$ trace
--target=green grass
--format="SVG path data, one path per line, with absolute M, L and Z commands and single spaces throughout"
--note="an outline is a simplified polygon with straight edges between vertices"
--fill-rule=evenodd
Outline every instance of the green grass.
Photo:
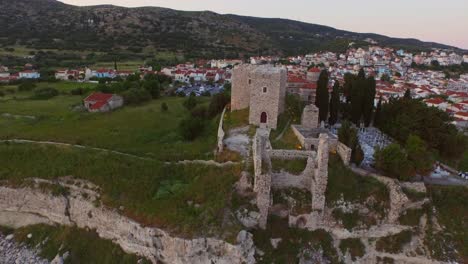
M 290 211 L 290 215 L 298 215 L 310 213 L 311 209 L 312 199 L 310 191 L 296 188 L 289 188 L 287 189 L 273 190 L 273 204 L 281 204 L 287 206 Z
M 232 166 L 220 168 L 214 166 L 166 164 L 161 162 L 142 160 L 119 155 L 66 147 L 45 146 L 24 144 L 0 144 L 0 159 L 2 163 L 0 170 L 0 180 L 9 180 L 13 183 L 21 184 L 23 180 L 32 177 L 51 179 L 71 175 L 77 178 L 88 180 L 101 187 L 102 191 L 101 201 L 106 205 L 116 208 L 125 206 L 125 214 L 141 223 L 166 228 L 178 234 L 189 236 L 199 234 L 207 235 L 223 233 L 221 228 L 224 208 L 228 206 L 232 186 L 240 174 L 240 166 Z M 60 196 L 62 190 L 57 190 Z
M 326 192 L 326 201 L 329 207 L 331 207 L 342 198 L 346 201 L 365 204 L 375 211 L 383 214 L 385 209 L 389 208 L 389 192 L 385 185 L 372 177 L 364 177 L 356 174 L 344 166 L 339 158 L 335 155 L 331 155 L 329 162 L 328 184 Z M 372 204 L 366 203 L 371 196 L 376 201 Z
M 38 247 L 40 252 L 39 255 L 51 261 L 57 254 L 63 255 L 67 251 L 69 255 L 65 262 L 70 264 L 87 263 L 113 264 L 114 263 L 151 263 L 147 260 L 139 257 L 135 255 L 126 253 L 117 245 L 108 240 L 101 239 L 95 231 L 88 231 L 74 227 L 63 227 L 65 226 L 56 227 L 44 225 L 35 225 L 21 228 L 14 231 L 15 240 L 24 243 L 32 248 Z M 32 234 L 32 238 L 27 238 L 27 234 Z M 138 262 L 141 258 L 143 262 Z
M 350 238 L 342 240 L 341 239 L 339 247 L 344 256 L 348 251 L 351 256 L 353 261 L 356 261 L 358 257 L 359 258 L 364 256 L 365 254 L 365 247 L 361 240 L 358 238 Z
M 421 201 L 425 199 L 427 197 L 426 193 L 420 192 L 418 192 L 414 190 L 408 188 L 404 188 L 403 186 L 402 190 L 409 199 L 414 202 Z
M 265 253 L 261 258 L 257 257 L 258 263 L 298 263 L 298 256 L 303 250 L 316 251 L 322 250 L 323 257 L 332 263 L 340 263 L 337 252 L 333 245 L 333 240 L 330 234 L 323 230 L 310 231 L 296 228 L 289 228 L 288 225 L 287 220 L 283 220 L 277 217 L 270 217 L 268 220 L 268 224 L 266 230 L 257 229 L 253 231 L 255 246 Z M 271 238 L 281 238 L 282 240 L 276 249 L 273 248 L 270 241 Z
M 351 231 L 351 230 L 359 225 L 359 223 L 363 221 L 363 220 L 361 216 L 357 210 L 347 213 L 343 212 L 343 210 L 338 208 L 337 208 L 332 211 L 332 213 L 333 217 L 338 220 L 340 220 L 344 227 L 345 228 Z
M 437 217 L 439 224 L 443 226 L 444 230 L 440 233 L 434 233 L 431 222 L 429 220 L 429 231 L 426 237 L 426 243 L 432 250 L 432 257 L 444 261 L 457 261 L 461 263 L 465 262 L 468 258 L 468 191 L 467 187 L 461 186 L 428 186 L 428 194 L 432 203 L 436 210 L 435 216 Z
M 277 159 L 273 158 L 275 159 L 271 159 L 272 168 L 273 172 L 281 172 L 281 170 L 283 170 L 290 173 L 295 175 L 299 175 L 303 172 L 306 167 L 307 163 L 307 159 L 301 159 L 287 160 Z
M 232 129 L 249 125 L 249 109 L 242 109 L 244 110 L 231 111 L 233 112 L 226 110 L 226 111 L 223 124 L 223 128 L 226 132 Z
M 289 127 L 285 132 L 282 137 L 278 140 L 276 140 L 275 141 L 276 137 L 272 137 L 270 136 L 272 147 L 275 149 L 291 149 L 289 150 L 297 149 L 301 149 L 302 147 L 299 141 L 293 131 L 291 127 Z
M 190 114 L 182 105 L 184 98 L 166 98 L 155 100 L 140 106 L 128 106 L 109 113 L 85 113 L 72 111 L 73 106 L 81 104 L 81 96 L 58 96 L 49 100 L 10 100 L 0 104 L 0 113 L 9 113 L 19 115 L 30 115 L 39 117 L 35 120 L 11 119 L 0 117 L 0 139 L 18 138 L 36 140 L 46 140 L 104 148 L 145 156 L 161 160 L 206 159 L 212 159 L 216 143 L 216 137 L 217 117 L 210 121 L 200 137 L 191 142 L 184 141 L 180 134 L 178 128 L 180 122 Z M 164 101 L 170 107 L 167 112 L 161 112 L 161 105 Z M 201 104 L 207 104 L 209 99 L 201 98 Z
M 99 84 L 93 83 L 83 83 L 77 82 L 63 81 L 59 81 L 57 82 L 41 82 L 37 83 L 37 87 L 41 88 L 42 87 L 48 87 L 57 89 L 60 93 L 67 93 L 67 94 L 72 90 L 78 88 L 93 89 Z
M 419 208 L 417 209 L 410 209 L 401 214 L 398 220 L 401 225 L 414 226 L 418 226 L 419 224 L 420 219 L 422 216 L 426 211 L 427 210 L 423 208 Z
M 379 238 L 376 243 L 376 250 L 378 251 L 392 253 L 396 254 L 402 252 L 404 246 L 410 242 L 411 242 L 412 237 L 413 233 L 409 230 L 405 230 L 397 234 L 390 236 Z

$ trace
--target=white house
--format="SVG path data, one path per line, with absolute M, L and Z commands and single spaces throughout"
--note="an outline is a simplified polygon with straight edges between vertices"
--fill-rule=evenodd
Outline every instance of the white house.
M 19 78 L 22 79 L 36 79 L 40 78 L 40 73 L 36 71 L 32 70 L 27 70 L 19 72 Z

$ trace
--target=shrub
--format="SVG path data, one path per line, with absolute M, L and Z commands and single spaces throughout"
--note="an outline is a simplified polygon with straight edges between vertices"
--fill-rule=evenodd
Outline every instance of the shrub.
M 145 81 L 142 87 L 150 93 L 153 99 L 156 99 L 160 97 L 160 84 L 158 81 L 154 80 L 149 80 Z
M 127 91 L 123 92 L 122 95 L 126 104 L 138 104 L 151 100 L 151 95 L 147 90 L 143 89 L 136 88 L 132 88 Z
M 21 91 L 30 91 L 34 89 L 35 87 L 36 89 L 36 84 L 32 82 L 28 81 L 22 83 L 18 86 L 18 90 Z
M 83 88 L 80 87 L 78 88 L 73 89 L 70 91 L 71 95 L 81 95 L 85 94 L 87 90 Z
M 376 250 L 381 251 L 379 252 L 397 253 L 401 252 L 403 248 L 403 246 L 411 242 L 412 236 L 412 231 L 408 230 L 406 230 L 397 234 L 385 237 L 383 237 L 378 240 L 377 241 L 376 246 Z
M 34 98 L 44 100 L 49 99 L 58 95 L 59 94 L 57 90 L 53 88 L 47 87 L 43 88 L 38 88 L 34 90 Z
M 179 130 L 182 136 L 185 140 L 187 140 L 191 141 L 198 137 L 203 131 L 204 127 L 204 120 L 203 120 L 199 118 L 189 118 L 181 121 L 179 125 Z
M 191 110 L 195 108 L 197 104 L 197 101 L 195 96 L 194 95 L 190 95 L 188 99 L 183 103 L 184 107 L 188 109 L 189 110 Z
M 0 97 L 4 97 L 5 95 L 6 94 L 2 91 L 0 91 Z
M 412 171 L 412 165 L 408 158 L 407 154 L 404 151 L 398 144 L 395 143 L 390 145 L 383 149 L 378 149 L 375 153 L 375 164 L 376 168 L 383 171 L 388 174 L 388 176 L 402 180 L 407 180 L 411 177 Z
M 224 108 L 230 101 L 230 97 L 225 93 L 221 93 L 214 95 L 211 99 L 210 104 L 208 110 L 209 117 L 211 118 L 222 112 Z
M 196 106 L 191 112 L 191 116 L 195 118 L 205 119 L 207 115 L 207 110 L 206 106 Z
M 161 108 L 162 112 L 167 112 L 168 110 L 168 106 L 166 102 L 164 102 L 161 104 Z
M 351 256 L 353 261 L 356 261 L 356 257 L 363 257 L 365 253 L 365 247 L 361 240 L 358 238 L 349 238 L 341 241 L 339 247 L 343 254 L 346 254 L 347 250 L 349 252 Z

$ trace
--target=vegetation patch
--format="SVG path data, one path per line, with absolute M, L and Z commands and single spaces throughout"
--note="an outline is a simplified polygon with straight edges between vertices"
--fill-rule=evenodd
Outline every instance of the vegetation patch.
M 322 251 L 322 257 L 324 262 L 335 263 L 340 263 L 338 255 L 333 245 L 333 240 L 330 234 L 323 230 L 310 231 L 301 229 L 288 227 L 287 221 L 277 217 L 270 217 L 268 220 L 267 230 L 258 229 L 253 232 L 255 245 L 266 254 L 261 257 L 257 256 L 258 262 L 261 263 L 298 263 L 298 255 L 308 255 L 303 252 L 315 252 Z M 270 239 L 282 238 L 276 249 L 272 246 Z
M 242 127 L 249 125 L 249 109 L 241 109 L 243 110 L 229 111 L 227 110 L 225 113 L 223 125 L 224 130 L 227 131 L 232 130 L 230 129 Z
M 428 194 L 435 209 L 434 211 L 429 210 L 429 213 L 435 213 L 428 216 L 428 230 L 425 243 L 431 249 L 431 256 L 436 259 L 443 261 L 452 262 L 456 261 L 462 263 L 468 258 L 468 248 L 465 246 L 468 245 L 468 193 L 466 187 L 460 186 L 428 186 Z M 439 223 L 443 228 L 443 232 L 435 232 L 431 216 L 436 216 Z
M 371 210 L 376 213 L 382 218 L 385 214 L 385 210 L 389 208 L 389 192 L 385 185 L 372 177 L 364 177 L 356 174 L 343 165 L 339 157 L 335 155 L 331 155 L 329 160 L 328 183 L 325 195 L 327 204 L 329 207 L 333 207 L 341 200 L 354 203 L 364 204 Z
M 393 253 L 396 254 L 402 252 L 403 248 L 406 244 L 410 243 L 412 238 L 413 232 L 409 230 L 406 230 L 391 236 L 383 237 L 377 240 L 376 245 L 376 250 L 383 252 Z
M 359 258 L 363 257 L 365 254 L 365 247 L 361 240 L 358 238 L 349 238 L 340 241 L 340 245 L 339 246 L 342 253 L 346 254 L 348 251 L 351 256 L 353 261 L 356 261 L 358 257 Z
M 414 226 L 418 226 L 420 221 L 420 219 L 426 211 L 426 209 L 420 208 L 418 209 L 410 209 L 406 210 L 402 215 L 401 214 L 398 220 L 401 225 Z
M 275 139 L 277 138 L 270 137 L 271 139 L 271 144 L 274 150 L 275 149 L 288 149 L 293 150 L 302 149 L 302 146 L 293 131 L 291 127 L 288 127 L 282 137 L 277 140 Z
M 418 192 L 412 189 L 403 187 L 402 190 L 409 199 L 413 202 L 421 201 L 425 199 L 427 197 L 426 193 L 420 192 Z
M 307 159 L 302 159 L 286 160 L 274 158 L 275 159 L 271 159 L 272 168 L 273 172 L 281 172 L 281 170 L 283 170 L 290 173 L 295 175 L 299 175 L 303 172 L 306 167 L 307 163 Z
M 132 263 L 150 263 L 149 261 L 135 255 L 126 253 L 117 245 L 108 240 L 101 239 L 95 231 L 87 231 L 74 227 L 38 225 L 34 225 L 17 229 L 13 233 L 16 240 L 25 244 L 32 248 L 38 248 L 40 256 L 50 261 L 58 254 L 62 255 L 68 252 L 68 256 L 65 261 L 67 263 Z M 28 239 L 28 234 L 33 235 Z
M 295 188 L 289 188 L 287 189 L 273 190 L 273 204 L 280 204 L 287 205 L 292 215 L 298 215 L 308 213 L 311 211 L 311 204 L 312 200 L 311 193 L 306 190 Z
M 343 225 L 346 229 L 351 230 L 356 227 L 358 226 L 361 221 L 361 217 L 358 210 L 352 210 L 354 211 L 348 213 L 339 208 L 335 208 L 332 212 L 333 217 L 338 220 L 340 220 Z
M 0 170 L 0 180 L 9 180 L 20 183 L 30 177 L 35 177 L 53 180 L 68 175 L 78 178 L 88 180 L 102 188 L 102 202 L 107 205 L 116 208 L 124 206 L 126 215 L 144 224 L 167 228 L 181 235 L 191 236 L 197 234 L 209 235 L 222 233 L 223 210 L 228 206 L 232 186 L 240 174 L 240 166 L 221 167 L 198 165 L 178 165 L 127 157 L 120 155 L 73 148 L 22 144 L 0 144 L 0 158 L 3 164 Z M 57 194 L 61 194 L 65 190 L 57 190 Z

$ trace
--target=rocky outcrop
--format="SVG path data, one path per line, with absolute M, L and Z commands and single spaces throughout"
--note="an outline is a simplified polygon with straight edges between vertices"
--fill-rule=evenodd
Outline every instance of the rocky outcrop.
M 15 242 L 12 235 L 5 236 L 0 233 L 0 263 L 5 264 L 14 264 L 18 263 L 25 264 L 48 264 L 48 261 L 37 256 L 37 252 Z
M 5 217 L 0 217 L 0 221 L 5 220 L 6 212 L 13 212 L 25 218 L 41 217 L 43 223 L 44 218 L 53 223 L 64 225 L 75 225 L 81 228 L 95 229 L 100 237 L 111 240 L 121 246 L 124 251 L 148 258 L 154 263 L 160 262 L 167 263 L 254 263 L 255 248 L 253 244 L 252 235 L 245 231 L 241 231 L 237 238 L 238 245 L 234 245 L 215 238 L 206 238 L 186 239 L 174 237 L 161 229 L 145 227 L 111 209 L 101 206 L 96 207 L 93 202 L 99 196 L 95 194 L 86 196 L 86 200 L 79 189 L 70 189 L 70 194 L 66 196 L 53 196 L 33 188 L 26 188 L 18 189 L 7 187 L 0 187 L 0 214 Z M 91 190 L 86 190 L 88 194 Z

